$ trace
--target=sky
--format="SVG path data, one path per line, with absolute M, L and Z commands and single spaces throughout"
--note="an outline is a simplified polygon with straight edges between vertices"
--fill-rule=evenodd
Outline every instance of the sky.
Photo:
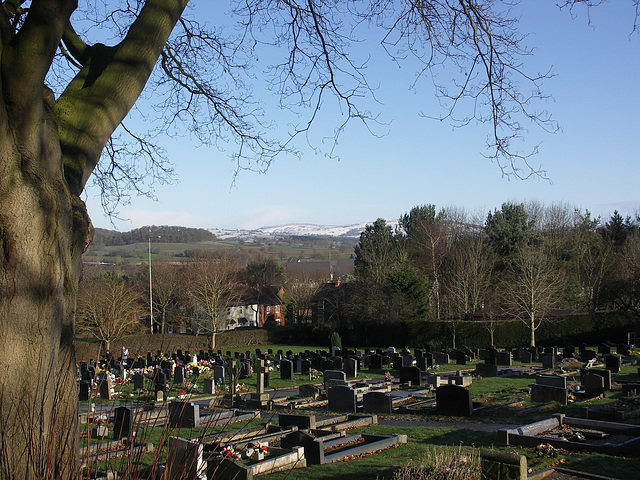
M 545 105 L 562 129 L 557 133 L 548 133 L 528 124 L 527 140 L 539 144 L 539 152 L 530 162 L 545 169 L 549 180 L 537 177 L 524 181 L 504 176 L 497 165 L 486 158 L 485 139 L 490 132 L 486 124 L 471 124 L 462 128 L 420 116 L 421 109 L 435 116 L 442 114 L 427 83 L 412 91 L 413 72 L 408 68 L 399 68 L 380 54 L 371 60 L 369 79 L 378 87 L 376 94 L 379 103 L 365 105 L 380 114 L 384 123 L 373 135 L 355 121 L 347 127 L 334 151 L 338 158 L 331 158 L 302 145 L 302 157 L 278 157 L 265 174 L 242 171 L 232 186 L 234 167 L 228 152 L 195 147 L 188 137 L 167 139 L 165 144 L 179 181 L 156 187 L 155 200 L 134 196 L 129 204 L 118 207 L 118 220 L 104 215 L 96 187 L 87 188 L 84 198 L 95 227 L 126 231 L 146 225 L 175 225 L 206 228 L 249 229 L 295 223 L 330 225 L 349 225 L 381 219 L 395 220 L 415 206 L 433 203 L 438 209 L 454 205 L 482 218 L 505 202 L 565 203 L 608 220 L 614 210 L 629 216 L 640 210 L 640 160 L 639 83 L 640 75 L 640 33 L 632 34 L 634 10 L 630 0 L 616 0 L 592 10 L 588 19 L 583 9 L 574 12 L 560 11 L 552 0 L 526 1 L 517 7 L 521 32 L 530 32 L 526 44 L 534 48 L 534 55 L 525 59 L 525 68 L 535 73 L 552 67 L 555 76 L 545 81 L 544 90 L 554 98 Z M 319 136 L 332 134 L 332 113 L 329 109 L 320 122 Z

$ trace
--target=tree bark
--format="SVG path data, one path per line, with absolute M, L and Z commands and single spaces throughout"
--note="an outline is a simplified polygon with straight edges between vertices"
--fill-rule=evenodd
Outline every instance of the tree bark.
M 60 167 L 57 171 L 48 167 L 56 161 L 61 165 L 61 153 L 57 138 L 57 127 L 52 115 L 52 95 L 47 95 L 40 110 L 41 116 L 17 132 L 10 127 L 5 114 L 2 124 L 0 196 L 0 372 L 0 476 L 4 478 L 74 478 L 77 470 L 77 394 L 74 337 L 75 302 L 81 270 L 81 255 L 91 236 L 92 229 L 83 201 L 69 193 Z
M 0 477 L 25 479 L 46 478 L 72 479 L 78 476 L 78 399 L 74 344 L 76 301 L 82 266 L 82 254 L 90 242 L 93 229 L 80 195 L 110 136 L 138 98 L 168 37 L 188 0 L 148 0 L 124 40 L 116 47 L 95 48 L 76 42 L 73 49 L 83 67 L 58 100 L 44 84 L 45 77 L 65 31 L 74 40 L 68 22 L 78 0 L 33 0 L 24 22 L 15 33 L 4 10 L 0 9 L 0 370 Z

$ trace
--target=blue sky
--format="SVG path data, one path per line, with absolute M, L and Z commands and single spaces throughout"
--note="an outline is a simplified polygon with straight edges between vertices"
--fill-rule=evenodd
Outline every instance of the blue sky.
M 592 10 L 590 26 L 583 9 L 573 20 L 568 11 L 560 11 L 553 1 L 526 1 L 516 9 L 521 16 L 520 32 L 532 32 L 526 43 L 535 48 L 534 56 L 526 59 L 529 71 L 543 71 L 552 65 L 555 76 L 545 82 L 544 90 L 555 98 L 546 105 L 563 130 L 551 135 L 529 126 L 529 141 L 541 144 L 538 155 L 531 162 L 546 169 L 551 182 L 538 178 L 523 181 L 504 177 L 496 164 L 484 157 L 487 125 L 472 125 L 454 130 L 449 123 L 420 118 L 418 105 L 431 108 L 430 114 L 439 115 L 433 93 L 425 83 L 416 92 L 409 89 L 414 72 L 398 68 L 381 56 L 375 57 L 370 68 L 380 104 L 368 106 L 390 124 L 378 130 L 386 135 L 377 138 L 355 122 L 344 131 L 336 150 L 339 160 L 306 149 L 301 158 L 282 157 L 276 160 L 265 175 L 244 171 L 231 188 L 234 166 L 227 153 L 212 149 L 194 148 L 187 138 L 167 140 L 166 145 L 180 182 L 156 188 L 157 202 L 140 196 L 118 209 L 121 220 L 111 220 L 103 214 L 95 188 L 88 188 L 85 197 L 94 226 L 125 231 L 145 225 L 180 225 L 189 227 L 247 229 L 290 223 L 342 225 L 373 221 L 377 218 L 396 219 L 416 205 L 431 203 L 439 208 L 454 205 L 483 216 L 506 201 L 538 201 L 548 205 L 555 202 L 567 203 L 607 218 L 616 210 L 629 215 L 640 209 L 640 172 L 639 125 L 640 34 L 631 35 L 634 11 L 630 1 L 618 0 Z M 324 130 L 317 135 L 332 135 L 329 121 Z

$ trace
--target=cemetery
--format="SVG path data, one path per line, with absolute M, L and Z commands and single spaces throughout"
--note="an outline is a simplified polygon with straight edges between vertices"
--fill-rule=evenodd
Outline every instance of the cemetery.
M 270 477 L 285 478 L 325 478 L 319 469 L 334 469 L 361 472 L 364 478 L 383 478 L 373 468 L 389 477 L 410 458 L 419 457 L 430 442 L 429 432 L 442 432 L 437 441 L 449 446 L 470 438 L 473 445 L 512 452 L 517 448 L 537 472 L 554 463 L 538 454 L 540 445 L 548 445 L 558 452 L 590 452 L 607 456 L 622 469 L 640 450 L 640 427 L 635 424 L 640 376 L 634 355 L 614 353 L 615 347 L 604 354 L 588 348 L 472 349 L 432 352 L 406 348 L 309 350 L 302 347 L 277 346 L 221 351 L 141 353 L 123 362 L 113 358 L 81 362 L 78 367 L 82 460 L 88 475 L 105 475 L 135 469 L 136 478 L 195 479 Z

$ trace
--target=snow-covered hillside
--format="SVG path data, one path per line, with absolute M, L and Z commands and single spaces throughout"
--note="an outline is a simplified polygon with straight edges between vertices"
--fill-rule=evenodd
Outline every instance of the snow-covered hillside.
M 254 230 L 238 230 L 216 229 L 208 229 L 219 239 L 242 239 L 246 241 L 258 241 L 285 237 L 298 236 L 313 236 L 347 238 L 352 238 L 357 239 L 365 228 L 368 223 L 355 224 L 342 226 L 332 225 L 300 224 L 292 224 L 276 226 L 267 226 Z M 398 221 L 386 221 L 394 229 Z

